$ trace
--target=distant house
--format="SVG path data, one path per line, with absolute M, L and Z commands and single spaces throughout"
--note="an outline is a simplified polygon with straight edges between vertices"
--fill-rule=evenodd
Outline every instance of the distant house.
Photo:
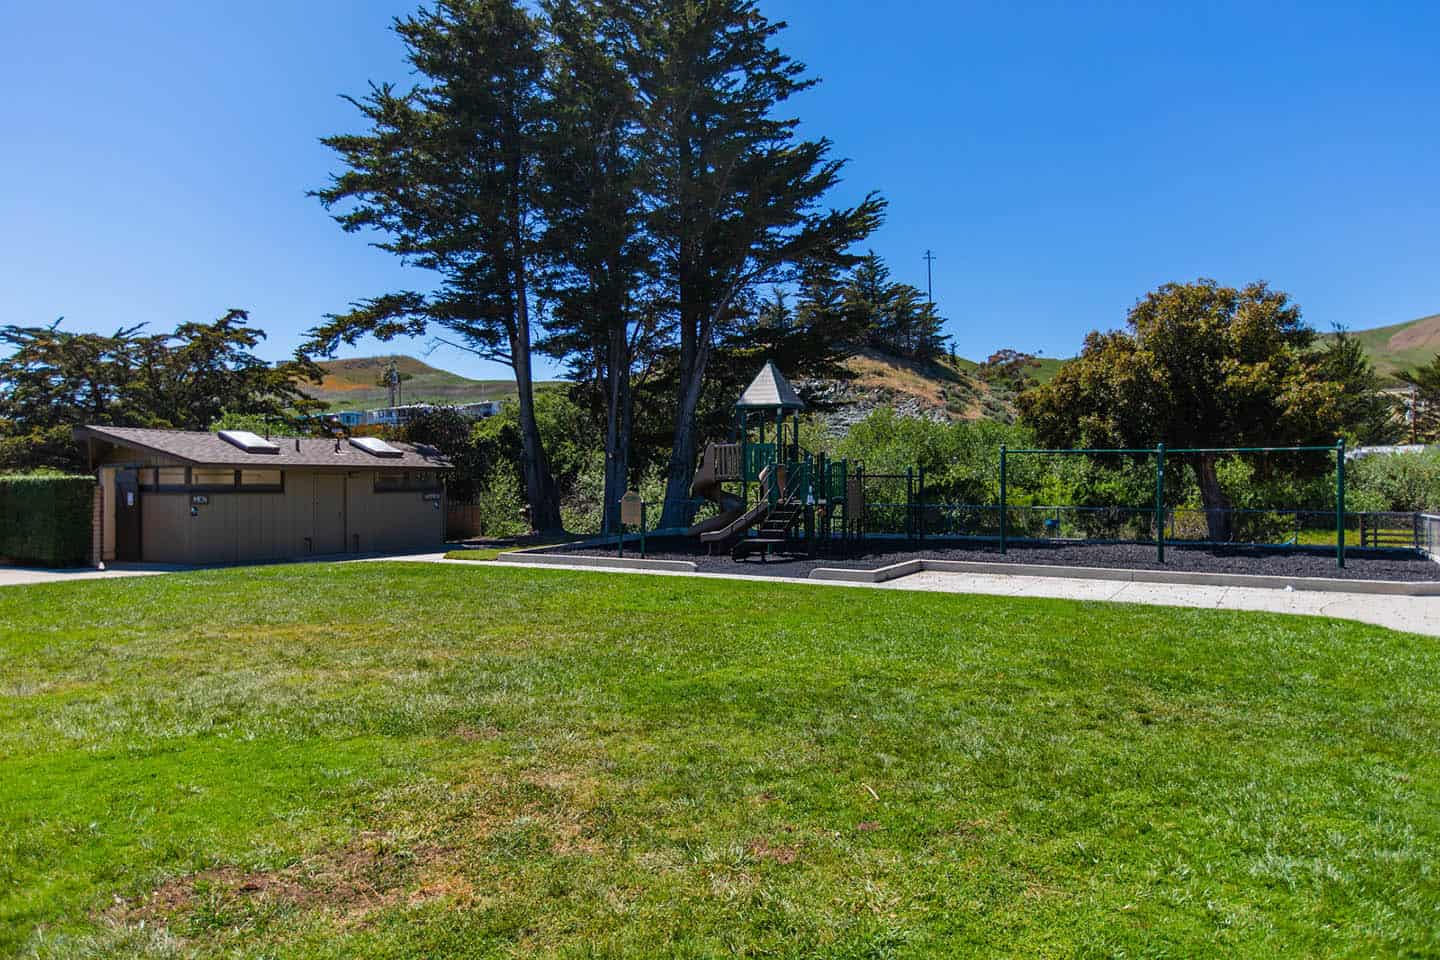
M 365 412 L 358 423 L 353 424 L 342 420 L 347 426 L 362 425 L 397 426 L 404 425 L 417 415 L 439 409 L 450 409 L 472 419 L 481 419 L 499 414 L 501 404 L 487 401 L 460 405 L 440 405 L 421 403 L 374 409 Z
M 88 426 L 75 429 L 75 438 L 84 443 L 101 485 L 94 527 L 95 555 L 105 560 L 200 564 L 268 561 L 327 555 L 410 551 L 439 547 L 444 541 L 445 509 L 442 476 L 452 465 L 430 447 L 362 438 L 350 440 L 277 438 L 272 441 L 245 431 L 199 432 Z

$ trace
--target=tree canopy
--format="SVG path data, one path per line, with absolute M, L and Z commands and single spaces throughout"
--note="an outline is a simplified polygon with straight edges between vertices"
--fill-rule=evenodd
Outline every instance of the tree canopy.
M 111 334 L 76 333 L 61 329 L 59 321 L 47 326 L 0 328 L 0 342 L 14 351 L 0 361 L 0 469 L 26 469 L 45 466 L 76 470 L 83 465 L 80 451 L 69 435 L 75 426 L 84 424 L 204 430 L 225 412 L 283 417 L 324 407 L 301 392 L 303 382 L 320 379 L 319 369 L 303 358 L 272 366 L 252 352 L 265 335 L 249 325 L 246 311 L 232 309 L 212 323 L 182 323 L 170 334 L 146 334 L 143 324 L 119 329 Z
M 1144 297 L 1129 311 L 1126 330 L 1089 333 L 1080 357 L 1065 365 L 1049 383 L 1020 396 L 1022 416 L 1044 444 L 1057 447 L 1149 447 L 1161 442 L 1174 447 L 1244 447 L 1330 444 L 1357 425 L 1351 419 L 1361 412 L 1368 423 L 1367 401 L 1374 393 L 1373 371 L 1355 362 L 1350 345 L 1317 351 L 1315 332 L 1302 322 L 1300 308 L 1285 294 L 1259 282 L 1235 289 L 1204 278 L 1192 283 L 1167 283 Z M 1228 540 L 1228 501 L 1215 474 L 1216 457 L 1195 458 L 1204 503 L 1211 515 L 1211 538 Z
M 1440 442 L 1440 354 L 1427 365 L 1400 373 L 1398 378 L 1412 388 L 1409 413 L 1411 420 L 1411 437 L 1418 442 Z

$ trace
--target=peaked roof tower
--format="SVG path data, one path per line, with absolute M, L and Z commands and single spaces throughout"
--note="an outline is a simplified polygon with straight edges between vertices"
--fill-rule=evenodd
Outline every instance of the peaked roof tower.
M 762 409 L 801 410 L 806 406 L 794 388 L 772 361 L 768 361 L 744 391 L 735 405 L 736 409 Z

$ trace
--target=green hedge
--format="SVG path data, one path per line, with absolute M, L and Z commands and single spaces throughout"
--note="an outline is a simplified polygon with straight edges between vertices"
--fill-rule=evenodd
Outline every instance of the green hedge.
M 0 476 L 0 558 L 9 562 L 37 564 L 58 567 L 80 566 L 90 562 L 93 498 L 96 480 L 88 476 L 20 476 Z

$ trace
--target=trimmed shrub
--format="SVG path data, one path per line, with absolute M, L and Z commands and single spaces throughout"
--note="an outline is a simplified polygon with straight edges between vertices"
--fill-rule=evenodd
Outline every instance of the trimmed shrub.
M 88 561 L 91 547 L 93 498 L 96 480 L 88 476 L 44 475 L 0 475 L 0 557 L 11 562 L 60 567 L 85 565 Z

